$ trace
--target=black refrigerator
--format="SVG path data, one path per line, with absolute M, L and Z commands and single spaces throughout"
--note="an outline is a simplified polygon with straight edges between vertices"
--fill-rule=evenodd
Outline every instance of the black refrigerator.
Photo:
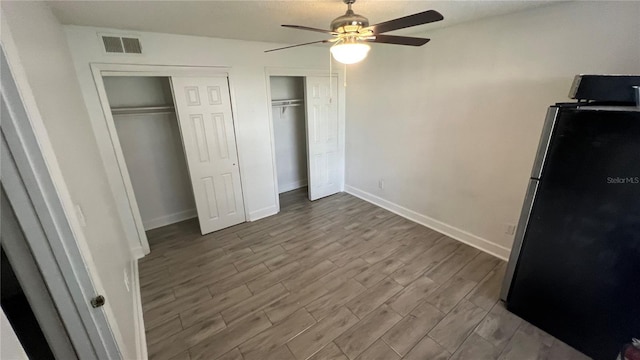
M 633 338 L 640 338 L 640 108 L 633 106 L 596 106 L 588 104 L 557 104 L 549 108 L 509 261 L 501 296 L 510 311 L 594 359 L 611 360 L 616 358 L 622 346 Z

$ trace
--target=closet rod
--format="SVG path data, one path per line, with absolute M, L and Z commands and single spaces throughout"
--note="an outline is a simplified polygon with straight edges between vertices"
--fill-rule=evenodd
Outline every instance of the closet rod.
M 271 104 L 273 105 L 271 106 L 291 106 L 302 105 L 304 100 L 305 99 L 285 99 L 283 100 L 272 100 Z
M 115 115 L 128 115 L 139 114 L 162 113 L 175 113 L 175 109 L 174 106 L 167 105 L 165 106 L 150 106 L 128 107 L 123 107 L 111 108 L 112 114 Z
M 283 107 L 281 108 L 292 107 L 302 106 L 305 104 L 283 104 L 281 105 L 272 105 L 272 107 L 278 108 Z

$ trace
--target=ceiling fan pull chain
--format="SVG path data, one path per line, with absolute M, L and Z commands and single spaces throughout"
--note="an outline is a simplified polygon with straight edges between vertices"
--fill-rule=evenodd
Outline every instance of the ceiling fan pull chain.
M 344 84 L 343 84 L 346 89 L 347 85 L 347 64 L 345 64 L 344 67 Z
M 333 97 L 332 88 L 332 56 L 330 52 L 329 53 L 329 102 L 331 105 L 332 101 L 332 95 Z

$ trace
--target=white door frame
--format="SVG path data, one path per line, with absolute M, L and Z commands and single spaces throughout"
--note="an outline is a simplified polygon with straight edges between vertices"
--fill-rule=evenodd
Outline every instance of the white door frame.
M 115 156 L 116 166 L 109 166 L 113 162 L 105 160 L 103 154 L 111 151 L 101 152 L 103 163 L 108 173 L 119 174 L 116 181 L 108 178 L 118 207 L 118 211 L 125 227 L 125 232 L 129 238 L 140 243 L 140 248 L 133 250 L 135 257 L 140 258 L 149 253 L 150 250 L 129 174 L 118 136 L 113 116 L 111 112 L 103 80 L 103 76 L 160 77 L 224 77 L 228 79 L 234 128 L 234 133 L 236 137 L 236 148 L 238 155 L 239 168 L 243 199 L 243 204 L 245 208 L 245 221 L 247 221 L 248 208 L 242 174 L 244 161 L 238 145 L 238 133 L 236 104 L 232 78 L 233 73 L 231 67 L 204 67 L 124 64 L 102 63 L 91 63 L 90 66 L 98 95 L 103 112 L 105 124 L 109 134 L 109 148 Z
M 19 83 L 24 86 L 24 72 L 9 66 L 3 47 L 0 55 L 2 78 L 2 114 L 0 150 L 2 168 L 1 175 L 2 185 L 31 251 L 67 331 L 78 357 L 82 359 L 120 359 L 121 355 L 114 332 L 108 322 L 113 319 L 104 307 L 93 309 L 88 301 L 97 295 L 97 289 L 103 289 L 99 279 L 91 274 L 95 267 L 90 256 L 84 256 L 88 251 L 78 220 L 73 213 L 67 213 L 73 206 L 38 110 L 34 108 L 32 95 L 28 89 L 19 89 L 14 76 L 19 78 Z
M 273 114 L 271 103 L 272 99 L 270 81 L 270 77 L 277 76 L 304 77 L 311 76 L 329 77 L 329 72 L 325 70 L 297 68 L 273 67 L 266 67 L 265 71 L 267 98 L 269 100 L 268 107 L 271 148 L 274 185 L 275 201 L 277 212 L 280 212 L 277 171 Z M 338 92 L 336 95 L 338 110 L 338 124 L 339 138 L 340 164 L 339 168 L 340 190 L 344 192 L 345 156 L 345 92 L 344 87 L 339 85 L 345 81 L 340 72 L 333 71 L 330 75 L 338 78 Z M 306 141 L 308 142 L 308 135 L 305 130 Z M 305 149 L 306 153 L 309 150 Z

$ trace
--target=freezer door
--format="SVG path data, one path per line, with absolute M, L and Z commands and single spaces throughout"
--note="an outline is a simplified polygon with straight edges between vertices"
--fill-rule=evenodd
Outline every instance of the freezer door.
M 507 299 L 507 306 L 509 310 L 595 359 L 613 359 L 623 343 L 640 334 L 640 112 L 587 111 L 560 108 L 524 236 Z
M 551 106 L 548 110 L 543 127 L 533 167 L 529 184 L 526 193 L 510 254 L 509 260 L 502 286 L 500 297 L 503 301 L 506 301 L 521 248 L 526 228 L 528 224 L 539 180 L 545 161 L 558 114 L 560 109 L 558 106 Z
M 525 234 L 529 221 L 532 208 L 539 182 L 537 179 L 530 179 L 520 217 L 510 255 L 509 260 L 503 281 L 500 298 L 504 301 L 506 301 L 508 296 L 516 266 L 520 253 Z

